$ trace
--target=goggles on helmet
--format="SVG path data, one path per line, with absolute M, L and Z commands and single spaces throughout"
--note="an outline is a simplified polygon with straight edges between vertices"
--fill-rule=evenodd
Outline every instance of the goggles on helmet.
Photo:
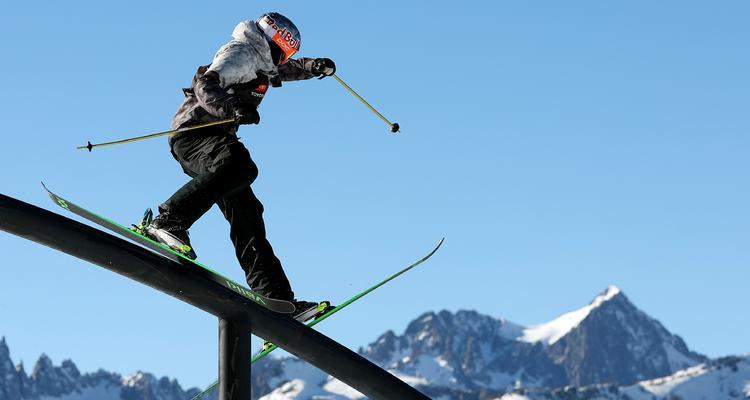
M 294 24 L 288 19 L 282 15 L 277 13 L 266 13 L 259 18 L 256 22 L 258 26 L 263 32 L 268 40 L 274 43 L 280 48 L 282 53 L 281 57 L 280 64 L 287 62 L 293 55 L 299 51 L 301 39 L 299 32 Z

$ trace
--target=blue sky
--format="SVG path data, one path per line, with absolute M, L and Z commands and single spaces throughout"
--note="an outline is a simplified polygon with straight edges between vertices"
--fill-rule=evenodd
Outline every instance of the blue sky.
M 684 338 L 694 350 L 713 356 L 749 352 L 750 322 L 741 311 L 750 299 L 748 212 L 750 57 L 747 51 L 749 3 L 740 1 L 523 2 L 310 2 L 203 2 L 54 3 L 16 2 L 4 6 L 0 21 L 3 141 L 1 193 L 53 209 L 38 183 L 42 180 L 60 194 L 123 223 L 136 222 L 145 207 L 154 207 L 187 180 L 160 139 L 84 153 L 74 146 L 166 129 L 197 66 L 208 63 L 239 21 L 276 9 L 294 20 L 303 34 L 301 56 L 328 56 L 337 62 L 339 75 L 403 129 L 398 136 L 332 80 L 295 82 L 270 92 L 261 108 L 261 125 L 242 128 L 240 134 L 261 170 L 254 189 L 265 205 L 269 236 L 300 298 L 341 301 L 424 254 L 443 234 L 447 243 L 434 259 L 319 326 L 322 331 L 350 347 L 364 346 L 389 328 L 401 333 L 408 322 L 425 311 L 471 309 L 524 324 L 540 323 L 585 304 L 610 284 L 618 285 L 634 303 Z M 14 359 L 32 364 L 43 350 L 57 362 L 72 357 L 84 372 L 102 368 L 127 373 L 138 369 L 178 378 L 184 385 L 201 386 L 216 378 L 216 318 L 122 277 L 22 239 L 0 233 L 3 275 L 0 281 L 0 334 L 8 338 Z M 242 280 L 221 214 L 214 208 L 190 232 L 202 261 L 236 280 Z

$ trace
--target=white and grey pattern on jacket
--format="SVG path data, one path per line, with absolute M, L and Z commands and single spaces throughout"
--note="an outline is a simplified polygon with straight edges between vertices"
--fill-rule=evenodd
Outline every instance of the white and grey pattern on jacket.
M 232 34 L 233 40 L 221 47 L 214 57 L 209 71 L 215 71 L 219 76 L 221 86 L 225 88 L 237 84 L 249 82 L 257 78 L 259 72 L 272 78 L 278 74 L 277 69 L 272 60 L 269 44 L 264 35 L 253 21 L 243 21 L 236 26 Z
M 257 78 L 260 73 L 272 79 L 277 76 L 283 81 L 291 81 L 309 79 L 315 76 L 312 72 L 313 58 L 306 58 L 292 59 L 278 67 L 273 63 L 269 45 L 264 35 L 253 21 L 243 21 L 236 26 L 232 34 L 233 40 L 221 47 L 215 56 L 208 70 L 217 72 L 220 78 L 221 87 L 226 89 L 234 85 L 249 82 Z

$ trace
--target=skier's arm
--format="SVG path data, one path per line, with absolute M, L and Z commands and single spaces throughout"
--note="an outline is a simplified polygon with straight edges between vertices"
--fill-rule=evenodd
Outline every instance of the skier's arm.
M 234 114 L 231 106 L 232 96 L 220 86 L 219 74 L 214 71 L 208 71 L 196 81 L 194 89 L 195 96 L 202 108 L 212 115 L 218 118 L 230 118 Z
M 260 119 L 259 114 L 255 105 L 250 106 L 243 104 L 235 97 L 225 91 L 219 84 L 219 75 L 214 71 L 207 71 L 196 83 L 194 91 L 200 105 L 204 109 L 212 115 L 218 118 L 234 118 L 238 124 L 258 124 Z
M 325 58 L 300 58 L 296 59 L 291 59 L 278 67 L 279 78 L 283 81 L 289 81 L 309 79 L 315 77 L 320 77 L 329 76 L 335 73 L 335 65 L 332 60 Z
M 256 52 L 246 47 L 231 41 L 222 47 L 217 53 L 207 71 L 197 81 L 195 85 L 195 94 L 201 107 L 217 118 L 229 118 L 234 116 L 237 100 L 225 89 L 238 83 L 251 81 L 257 77 L 256 71 L 257 57 Z
M 309 79 L 316 76 L 312 71 L 312 66 L 315 60 L 312 58 L 299 58 L 295 59 L 291 59 L 278 67 L 278 76 L 283 81 L 292 81 Z

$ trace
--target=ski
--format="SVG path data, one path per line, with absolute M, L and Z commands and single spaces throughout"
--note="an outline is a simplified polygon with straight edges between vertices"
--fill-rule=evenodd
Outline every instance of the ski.
M 312 327 L 325 320 L 363 297 L 424 262 L 433 256 L 443 244 L 445 238 L 441 238 L 435 247 L 427 254 L 418 260 L 408 266 L 379 282 L 373 286 L 355 295 L 340 305 L 334 307 L 306 324 L 308 327 Z M 252 357 L 251 364 L 258 361 L 279 347 L 275 345 L 270 345 L 270 347 L 266 347 Z M 197 400 L 201 398 L 218 385 L 218 380 L 217 380 L 200 393 L 190 399 Z
M 294 312 L 295 308 L 291 302 L 265 297 L 223 276 L 201 263 L 191 259 L 176 251 L 166 246 L 136 232 L 116 222 L 87 210 L 59 196 L 51 191 L 42 183 L 44 188 L 54 203 L 62 208 L 116 233 L 156 253 L 206 277 L 272 311 L 287 314 Z

